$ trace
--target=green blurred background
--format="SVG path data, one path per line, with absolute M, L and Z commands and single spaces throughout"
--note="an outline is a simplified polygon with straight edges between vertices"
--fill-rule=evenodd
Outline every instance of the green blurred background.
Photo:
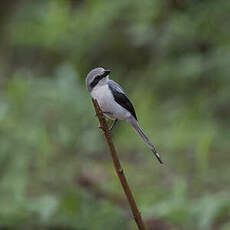
M 141 126 L 159 150 L 165 165 L 160 165 L 132 128 L 124 122 L 120 122 L 113 131 L 113 138 L 130 184 L 143 217 L 148 229 L 199 230 L 230 230 L 230 151 L 230 1 L 224 0 L 126 0 L 107 1 L 103 0 L 41 0 L 37 1 L 21 0 L 2 0 L 0 11 L 0 230 L 99 230 L 103 229 L 116 230 L 129 230 L 136 229 L 102 135 L 97 126 L 98 122 L 84 81 L 88 71 L 97 66 L 102 66 L 112 70 L 111 78 L 120 83 L 134 103 Z

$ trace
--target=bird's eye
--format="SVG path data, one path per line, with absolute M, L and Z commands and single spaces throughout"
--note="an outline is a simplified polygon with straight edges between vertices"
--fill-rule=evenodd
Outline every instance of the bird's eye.
M 97 75 L 95 78 L 95 80 L 98 80 L 100 77 L 100 75 Z
M 92 87 L 96 86 L 98 82 L 99 82 L 102 77 L 101 75 L 97 75 L 90 84 L 91 88 Z

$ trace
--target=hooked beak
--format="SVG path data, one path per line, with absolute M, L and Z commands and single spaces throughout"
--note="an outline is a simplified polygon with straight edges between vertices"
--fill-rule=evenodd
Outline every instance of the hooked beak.
M 111 70 L 105 70 L 103 74 L 104 77 L 108 76 L 110 74 Z

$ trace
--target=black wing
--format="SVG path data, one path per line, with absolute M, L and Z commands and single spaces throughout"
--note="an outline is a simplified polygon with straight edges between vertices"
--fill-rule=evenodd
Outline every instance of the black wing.
M 119 85 L 115 82 L 111 80 L 108 83 L 109 87 L 112 92 L 114 99 L 117 103 L 129 111 L 135 118 L 137 121 L 137 117 L 134 108 L 132 104 L 128 98 L 127 96 Z

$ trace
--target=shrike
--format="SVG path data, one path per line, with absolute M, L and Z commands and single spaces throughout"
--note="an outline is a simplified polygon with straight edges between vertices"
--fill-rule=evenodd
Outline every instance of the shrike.
M 133 127 L 151 150 L 155 155 L 160 163 L 163 163 L 153 144 L 150 141 L 138 124 L 137 117 L 134 108 L 132 104 L 123 90 L 120 85 L 113 81 L 109 79 L 110 70 L 105 70 L 102 66 L 94 69 L 89 72 L 86 78 L 86 86 L 91 95 L 92 98 L 96 99 L 102 111 L 105 116 L 113 121 L 110 132 L 118 120 L 124 120 L 133 126 Z

